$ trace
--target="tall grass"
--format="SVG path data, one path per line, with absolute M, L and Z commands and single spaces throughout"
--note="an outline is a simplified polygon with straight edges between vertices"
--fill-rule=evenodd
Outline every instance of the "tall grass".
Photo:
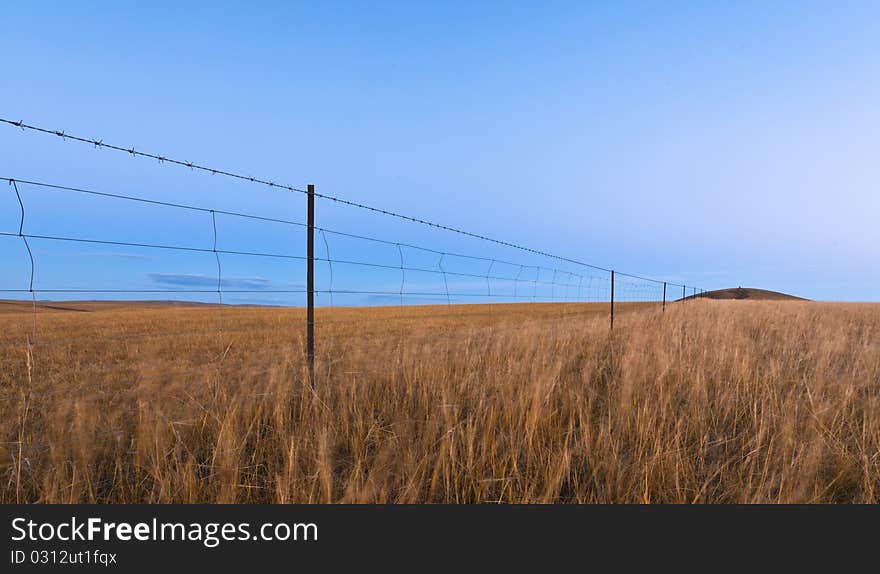
M 38 344 L 0 349 L 0 429 L 3 441 L 0 498 L 5 502 L 359 502 L 451 503 L 880 502 L 880 305 L 704 301 L 670 305 L 665 312 L 636 306 L 622 312 L 610 334 L 604 307 L 577 304 L 319 310 L 317 379 L 310 383 L 302 362 L 302 311 L 247 308 L 128 308 L 40 314 Z M 31 316 L 13 313 L 0 317 L 6 343 L 21 340 Z M 129 338 L 103 339 L 112 332 Z

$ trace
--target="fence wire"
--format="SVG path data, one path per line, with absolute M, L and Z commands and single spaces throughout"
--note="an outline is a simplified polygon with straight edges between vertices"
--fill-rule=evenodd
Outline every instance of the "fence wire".
M 305 302 L 315 297 L 319 368 L 351 374 L 364 372 L 346 362 L 349 355 L 392 346 L 400 349 L 424 344 L 422 326 L 429 320 L 438 326 L 429 339 L 432 345 L 469 345 L 490 333 L 512 332 L 558 319 L 595 321 L 617 308 L 619 325 L 622 312 L 663 311 L 667 305 L 698 299 L 703 289 L 622 272 L 508 241 L 316 192 L 313 197 L 475 240 L 482 246 L 504 247 L 508 252 L 489 255 L 483 250 L 448 249 L 387 236 L 380 230 L 368 233 L 340 228 L 320 220 L 312 228 L 302 219 L 155 199 L 136 194 L 3 176 L 19 211 L 15 227 L 0 230 L 0 252 L 10 261 L 17 249 L 26 262 L 22 273 L 6 272 L 0 285 L 1 315 L 7 328 L 0 334 L 0 356 L 15 362 L 27 357 L 28 376 L 44 384 L 26 391 L 35 397 L 57 393 L 47 383 L 74 376 L 55 369 L 52 358 L 97 363 L 76 374 L 83 393 L 126 381 L 144 385 L 164 376 L 196 377 L 211 371 L 218 381 L 234 362 L 260 360 L 260 343 L 287 351 L 286 366 L 294 368 L 305 366 Z M 36 229 L 29 210 L 30 192 L 98 200 L 106 219 L 123 203 L 135 209 L 153 208 L 193 214 L 204 229 L 204 243 L 176 241 L 156 234 L 116 236 L 112 225 L 105 227 L 97 210 L 88 233 L 73 232 L 53 218 L 49 229 Z M 104 247 L 151 253 L 150 258 L 195 257 L 211 272 L 191 277 L 192 286 L 142 285 L 136 277 L 122 278 L 96 272 L 74 281 L 64 275 L 64 245 L 87 249 Z M 0 122 L 31 131 L 286 191 L 308 194 L 308 190 L 241 174 L 0 118 Z M 132 353 L 184 344 L 192 345 L 190 362 L 169 364 L 152 373 L 125 371 Z M 242 260 L 246 270 L 269 261 L 303 281 L 307 265 L 314 265 L 317 284 L 311 293 L 302 283 L 258 284 L 236 277 Z M 235 231 L 234 221 L 248 222 L 260 229 L 280 225 L 288 248 L 254 249 L 242 244 L 243 236 Z M 20 371 L 0 377 L 0 402 L 23 396 Z M 275 295 L 285 302 L 271 315 L 251 316 L 252 308 L 235 303 L 261 300 Z M 94 331 L 79 335 L 75 328 L 74 311 L 91 312 Z M 309 232 L 321 236 L 314 258 L 309 258 L 303 246 Z M 180 301 L 189 316 L 176 315 L 173 305 L 155 307 L 156 300 Z M 124 318 L 105 310 L 132 309 Z M 530 306 L 517 303 L 544 305 L 539 314 Z M 157 313 L 165 322 L 150 322 Z M 137 310 L 156 311 L 139 316 Z

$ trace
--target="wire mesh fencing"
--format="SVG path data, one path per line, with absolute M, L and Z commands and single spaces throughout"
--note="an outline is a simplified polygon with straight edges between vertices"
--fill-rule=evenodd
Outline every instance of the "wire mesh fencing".
M 130 353 L 173 348 L 185 341 L 193 346 L 185 363 L 171 361 L 150 375 L 136 374 L 141 382 L 164 373 L 219 375 L 231 362 L 265 356 L 265 362 L 301 368 L 313 379 L 316 359 L 327 368 L 356 353 L 378 352 L 390 345 L 417 345 L 426 321 L 436 326 L 429 335 L 433 345 L 477 338 L 481 329 L 515 329 L 522 321 L 552 318 L 592 318 L 607 315 L 610 329 L 629 312 L 662 312 L 670 304 L 692 300 L 703 293 L 702 289 L 612 270 L 509 241 L 317 192 L 313 186 L 291 186 L 0 118 L 15 127 L 258 186 L 300 194 L 306 199 L 298 217 L 223 208 L 199 202 L 169 201 L 137 192 L 137 185 L 108 188 L 77 183 L 3 177 L 9 191 L 0 202 L 0 251 L 5 271 L 0 289 L 8 325 L 0 337 L 0 353 L 56 353 L 83 364 L 83 376 L 99 382 L 104 372 L 123 369 Z M 379 221 L 390 220 L 433 231 L 425 241 L 396 237 L 380 223 L 366 230 L 341 228 L 320 216 L 323 205 L 336 205 L 364 212 Z M 90 313 L 89 333 L 80 333 L 75 322 L 81 313 Z M 126 352 L 112 350 L 126 344 L 134 347 Z M 382 339 L 381 346 L 363 342 Z

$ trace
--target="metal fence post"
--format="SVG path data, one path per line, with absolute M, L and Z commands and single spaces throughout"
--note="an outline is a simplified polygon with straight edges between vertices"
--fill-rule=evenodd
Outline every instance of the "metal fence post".
M 663 281 L 663 296 L 662 309 L 665 313 L 666 302 L 666 299 L 667 283 Z
M 686 286 L 683 285 L 682 288 L 682 303 L 685 303 L 686 301 Z
M 611 272 L 611 282 L 610 305 L 610 326 L 613 331 L 614 325 L 614 311 L 615 289 L 615 273 L 613 269 Z
M 315 342 L 314 339 L 314 205 L 315 193 L 313 184 L 309 184 L 307 188 L 308 194 L 307 225 L 307 355 L 310 383 L 314 384 L 314 360 L 315 356 L 314 347 Z

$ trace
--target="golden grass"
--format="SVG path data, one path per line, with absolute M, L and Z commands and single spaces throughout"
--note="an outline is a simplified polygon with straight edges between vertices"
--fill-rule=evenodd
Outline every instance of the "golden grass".
M 130 306 L 92 306 L 88 312 L 39 309 L 36 346 L 22 345 L 34 328 L 30 313 L 7 309 L 0 319 L 0 431 L 2 435 L 0 501 L 9 502 L 673 502 L 880 502 L 880 305 L 701 301 L 670 305 L 664 315 L 653 305 L 623 307 L 612 335 L 608 330 L 607 306 L 590 304 L 540 304 L 364 309 L 318 309 L 318 376 L 310 386 L 303 364 L 303 310 L 293 309 Z

